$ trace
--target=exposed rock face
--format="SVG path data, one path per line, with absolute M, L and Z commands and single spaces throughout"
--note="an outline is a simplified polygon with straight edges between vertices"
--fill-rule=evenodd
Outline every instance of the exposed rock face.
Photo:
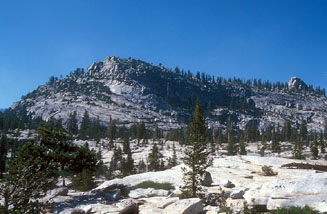
M 51 195 L 52 197 L 63 196 L 67 196 L 68 192 L 68 188 L 66 187 L 59 187 L 61 188 L 54 189 L 51 191 Z
M 130 191 L 129 195 L 128 196 L 135 199 L 141 198 L 145 198 L 157 196 L 167 196 L 169 195 L 169 191 L 165 190 L 158 190 L 151 188 L 144 189 L 140 188 Z
M 196 198 L 191 198 L 189 199 L 183 199 L 176 202 L 170 205 L 165 208 L 163 213 L 166 214 L 198 214 L 202 212 L 203 210 L 203 205 L 200 199 Z
M 287 206 L 294 206 L 303 207 L 306 205 L 313 207 L 319 207 L 320 212 L 327 212 L 327 204 L 326 200 L 327 194 L 327 175 L 323 174 L 316 174 L 309 177 L 302 177 L 284 180 L 275 180 L 271 182 L 266 183 L 250 189 L 244 194 L 244 197 L 251 206 L 254 198 L 254 205 L 266 205 L 268 210 L 272 210 L 277 209 L 283 207 L 287 204 Z
M 308 119 L 308 129 L 322 129 L 327 109 L 327 97 L 317 95 L 312 92 L 304 92 L 308 87 L 300 78 L 292 78 L 288 85 L 287 91 L 262 89 L 253 88 L 246 85 L 223 83 L 218 84 L 211 81 L 203 81 L 194 77 L 183 76 L 159 65 L 155 66 L 139 60 L 131 59 L 123 59 L 116 57 L 108 57 L 102 62 L 96 62 L 91 65 L 86 73 L 77 75 L 72 74 L 63 79 L 40 86 L 34 91 L 23 97 L 22 100 L 12 105 L 11 109 L 17 113 L 24 112 L 35 117 L 42 117 L 45 121 L 52 117 L 63 120 L 65 125 L 69 115 L 73 110 L 77 112 L 78 121 L 81 122 L 84 111 L 88 110 L 91 118 L 99 117 L 104 126 L 112 119 L 119 119 L 119 123 L 129 125 L 135 122 L 145 121 L 147 126 L 157 126 L 162 129 L 179 128 L 182 121 L 187 121 L 192 112 L 195 97 L 199 97 L 203 105 L 211 107 L 207 120 L 208 126 L 225 127 L 225 119 L 227 114 L 233 116 L 235 124 L 241 128 L 245 127 L 249 121 L 257 121 L 262 129 L 271 124 L 283 124 L 285 120 L 291 120 L 295 124 L 303 119 Z M 245 102 L 246 110 L 230 105 L 234 102 Z
M 203 175 L 203 181 L 202 185 L 205 186 L 211 186 L 211 185 L 213 182 L 210 172 L 208 172 L 206 171 Z
M 299 91 L 307 89 L 308 85 L 307 87 L 306 83 L 299 78 L 295 77 L 292 77 L 288 84 L 289 89 L 292 90 Z

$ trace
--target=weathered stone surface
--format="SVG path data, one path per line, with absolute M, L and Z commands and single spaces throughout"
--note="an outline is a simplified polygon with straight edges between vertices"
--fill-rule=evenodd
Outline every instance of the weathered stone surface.
M 203 205 L 200 199 L 196 198 L 191 198 L 189 199 L 184 199 L 177 201 L 174 203 L 168 206 L 164 209 L 164 214 L 198 214 L 202 212 L 203 210 Z
M 203 175 L 203 179 L 202 177 L 203 181 L 202 184 L 203 186 L 207 186 L 207 187 L 211 186 L 211 185 L 213 182 L 210 172 L 208 172 L 206 171 Z
M 224 186 L 224 187 L 229 188 L 234 188 L 235 187 L 235 183 L 234 185 L 229 179 L 228 181 Z
M 233 191 L 230 195 L 231 198 L 234 199 L 243 199 L 243 196 L 248 189 L 249 188 L 241 188 L 243 189 L 238 189 Z
M 67 196 L 68 194 L 68 188 L 66 187 L 62 187 L 54 189 L 51 191 L 51 195 L 52 197 L 63 196 Z
M 132 198 L 138 199 L 139 198 L 144 198 L 158 196 L 168 196 L 169 192 L 170 191 L 164 190 L 158 190 L 151 188 L 144 189 L 140 188 L 130 191 L 130 192 L 128 196 Z

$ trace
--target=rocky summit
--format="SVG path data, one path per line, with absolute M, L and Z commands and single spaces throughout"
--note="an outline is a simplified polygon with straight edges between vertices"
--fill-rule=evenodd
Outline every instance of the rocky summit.
M 18 114 L 22 112 L 33 117 L 41 117 L 44 121 L 50 118 L 61 119 L 66 122 L 70 113 L 76 110 L 78 121 L 82 120 L 83 111 L 88 110 L 91 118 L 99 117 L 103 124 L 107 124 L 112 119 L 119 119 L 119 123 L 129 125 L 136 122 L 144 121 L 147 126 L 157 126 L 162 129 L 177 128 L 188 121 L 191 111 L 190 106 L 194 106 L 195 100 L 199 98 L 206 110 L 208 125 L 214 127 L 225 127 L 227 119 L 227 115 L 231 115 L 236 125 L 243 129 L 250 121 L 255 121 L 261 129 L 270 124 L 282 125 L 286 119 L 296 126 L 302 119 L 308 120 L 308 129 L 318 130 L 322 129 L 327 109 L 327 100 L 323 92 L 314 90 L 299 78 L 293 77 L 288 84 L 279 83 L 273 84 L 259 80 L 242 81 L 238 79 L 225 79 L 212 77 L 203 73 L 194 75 L 187 71 L 181 70 L 177 68 L 173 71 L 160 65 L 153 65 L 140 60 L 119 58 L 111 56 L 106 58 L 103 62 L 94 62 L 85 73 L 80 68 L 71 73 L 65 78 L 60 79 L 52 77 L 46 84 L 40 86 L 32 92 L 22 97 L 20 101 L 11 106 L 11 110 Z

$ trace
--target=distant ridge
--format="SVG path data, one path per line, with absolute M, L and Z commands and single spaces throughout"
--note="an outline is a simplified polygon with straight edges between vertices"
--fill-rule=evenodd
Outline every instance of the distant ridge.
M 76 111 L 78 121 L 81 122 L 84 111 L 88 111 L 91 118 L 99 118 L 102 124 L 107 125 L 111 119 L 119 119 L 118 124 L 130 126 L 134 123 L 143 121 L 149 127 L 157 127 L 168 130 L 181 127 L 187 123 L 198 97 L 202 103 L 208 126 L 224 128 L 229 117 L 233 120 L 234 124 L 241 129 L 254 122 L 260 129 L 264 129 L 270 125 L 281 126 L 287 121 L 296 126 L 304 119 L 308 121 L 308 130 L 322 130 L 327 113 L 327 100 L 325 94 L 325 90 L 318 87 L 314 89 L 312 85 L 308 85 L 298 77 L 294 77 L 287 83 L 263 81 L 259 79 L 255 79 L 244 81 L 238 78 L 231 78 L 227 79 L 198 72 L 195 74 L 177 67 L 173 70 L 160 65 L 153 65 L 143 61 L 130 58 L 126 59 L 110 56 L 102 62 L 98 61 L 90 65 L 87 71 L 77 69 L 61 80 L 52 76 L 47 83 L 40 86 L 32 92 L 22 97 L 22 99 L 11 106 L 11 111 L 18 115 L 25 114 L 34 118 L 39 117 L 47 121 L 52 117 L 56 119 L 61 119 L 65 126 L 71 112 Z

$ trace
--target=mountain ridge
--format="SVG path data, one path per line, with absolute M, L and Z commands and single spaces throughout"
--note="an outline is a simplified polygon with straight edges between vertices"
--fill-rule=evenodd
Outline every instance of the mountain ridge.
M 208 125 L 214 127 L 225 127 L 228 115 L 232 118 L 236 125 L 243 130 L 249 122 L 254 121 L 263 129 L 270 124 L 283 125 L 284 120 L 290 120 L 295 126 L 301 119 L 308 119 L 308 128 L 321 130 L 325 119 L 324 114 L 327 110 L 327 103 L 324 90 L 315 90 L 299 78 L 295 77 L 286 84 L 277 82 L 272 84 L 267 81 L 255 80 L 242 81 L 236 78 L 232 79 L 215 78 L 203 73 L 193 74 L 175 67 L 175 71 L 159 65 L 152 65 L 146 62 L 130 58 L 126 59 L 111 56 L 106 58 L 103 62 L 99 61 L 91 64 L 86 72 L 81 69 L 76 70 L 63 79 L 51 78 L 48 83 L 40 86 L 35 90 L 25 96 L 18 102 L 12 105 L 11 109 L 16 112 L 22 110 L 32 117 L 41 117 L 46 121 L 51 117 L 62 119 L 65 124 L 71 111 L 76 111 L 80 122 L 84 111 L 88 110 L 92 118 L 98 117 L 105 126 L 112 119 L 119 119 L 119 123 L 129 125 L 133 123 L 143 121 L 150 127 L 157 126 L 163 129 L 180 128 L 182 124 L 187 122 L 197 98 L 201 100 L 207 116 Z

